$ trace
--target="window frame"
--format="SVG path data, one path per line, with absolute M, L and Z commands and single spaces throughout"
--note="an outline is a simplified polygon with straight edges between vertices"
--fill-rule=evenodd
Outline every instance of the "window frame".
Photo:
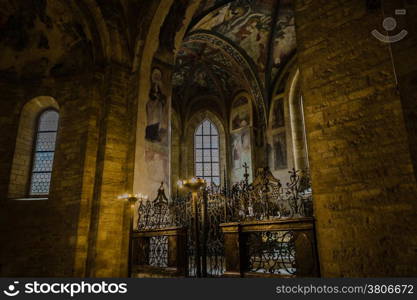
M 31 194 L 32 184 L 32 176 L 34 172 L 33 170 L 35 161 L 36 153 L 37 153 L 36 148 L 38 140 L 38 136 L 40 125 L 40 119 L 42 115 L 48 111 L 54 111 L 58 114 L 58 118 L 56 134 L 55 140 L 54 157 L 52 163 L 51 175 L 51 179 L 49 183 L 49 189 L 52 179 L 53 166 L 55 159 L 55 155 L 58 137 L 60 121 L 60 115 L 59 110 L 54 107 L 48 107 L 41 110 L 38 114 L 35 120 L 33 135 L 32 149 L 30 165 L 29 172 L 28 180 L 27 181 L 26 194 L 28 198 L 47 198 L 50 194 L 50 189 L 48 194 L 41 194 L 37 195 L 35 194 Z
M 210 118 L 206 118 L 199 122 L 198 125 L 194 128 L 193 139 L 193 150 L 194 164 L 193 168 L 194 172 L 194 176 L 203 179 L 207 178 L 211 178 L 211 183 L 213 183 L 217 186 L 212 179 L 217 177 L 219 180 L 219 187 L 222 183 L 221 166 L 221 146 L 220 132 L 218 127 Z M 210 124 L 210 125 L 214 127 L 217 132 L 217 135 L 212 135 L 210 127 L 210 135 L 204 135 L 204 124 L 207 120 Z M 204 176 L 204 165 L 209 163 L 211 167 L 210 176 Z M 204 144 L 204 136 L 210 136 L 210 148 L 205 148 L 203 144 Z M 204 162 L 204 150 L 210 150 L 210 162 Z M 197 149 L 196 142 L 196 137 L 198 136 L 202 137 L 202 148 Z M 212 167 L 213 163 L 218 165 L 219 173 L 217 176 L 213 176 L 213 171 Z M 202 165 L 203 168 L 201 177 L 197 176 L 197 163 Z M 212 153 L 213 149 L 218 151 L 218 158 L 217 162 L 213 162 L 213 158 Z M 203 151 L 202 156 L 202 162 L 197 162 L 197 150 Z M 217 148 L 212 147 L 211 137 L 217 137 Z M 197 135 L 197 130 L 201 127 L 202 131 L 202 135 Z

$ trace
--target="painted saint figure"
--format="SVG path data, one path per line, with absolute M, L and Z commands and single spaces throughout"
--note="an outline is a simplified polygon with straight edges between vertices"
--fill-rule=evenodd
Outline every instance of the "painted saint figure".
M 162 83 L 162 74 L 160 69 L 156 68 L 152 71 L 151 89 L 149 93 L 149 99 L 146 105 L 147 121 L 146 134 L 145 138 L 152 142 L 161 142 L 161 137 L 162 129 L 161 124 L 163 120 L 163 116 L 166 103 L 166 96 L 162 93 L 161 89 Z
M 273 144 L 274 150 L 274 166 L 275 170 L 278 170 L 287 168 L 287 159 L 286 142 L 286 138 L 285 133 L 277 134 L 274 138 L 274 146 Z
M 285 126 L 284 117 L 284 105 L 283 100 L 277 100 L 275 103 L 273 113 L 274 113 L 273 116 L 272 128 L 277 129 L 275 128 L 279 128 Z

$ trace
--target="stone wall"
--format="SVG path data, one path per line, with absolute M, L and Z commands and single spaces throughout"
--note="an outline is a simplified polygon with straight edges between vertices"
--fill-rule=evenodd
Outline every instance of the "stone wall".
M 132 176 L 132 170 L 133 143 L 131 142 L 133 121 L 135 110 L 130 109 L 137 100 L 134 93 L 129 93 L 132 76 L 128 68 L 114 64 L 92 75 L 81 75 L 65 78 L 46 79 L 40 82 L 17 84 L 10 83 L 2 86 L 2 108 L 9 119 L 2 117 L 2 125 L 7 126 L 7 122 L 11 122 L 10 129 L 1 137 L 6 141 L 1 149 L 7 158 L 13 157 L 14 148 L 20 111 L 26 101 L 40 95 L 47 95 L 56 98 L 60 107 L 60 125 L 54 162 L 50 196 L 47 200 L 20 201 L 7 199 L 7 173 L 2 174 L 0 233 L 1 251 L 0 274 L 12 276 L 126 276 L 127 266 L 127 238 L 129 221 L 126 204 L 116 198 L 125 192 Z M 2 162 L 1 169 L 9 171 L 12 159 Z
M 326 277 L 367 276 L 410 276 L 417 273 L 416 260 L 416 244 L 415 225 L 417 206 L 415 194 L 417 189 L 404 118 L 404 110 L 395 80 L 389 47 L 372 37 L 370 32 L 383 22 L 382 10 L 367 11 L 366 2 L 353 0 L 343 1 L 318 1 L 296 1 L 296 22 L 299 64 L 301 72 L 301 85 L 303 93 L 314 198 L 314 208 L 317 221 L 317 233 L 322 275 Z
M 16 137 L 20 111 L 26 102 L 37 96 L 44 95 L 52 96 L 58 101 L 60 108 L 60 126 L 55 157 L 53 175 L 51 186 L 51 197 L 47 200 L 20 201 L 12 200 L 7 200 L 7 190 L 2 188 L 1 199 L 1 222 L 0 226 L 1 234 L 1 274 L 9 276 L 72 276 L 81 196 L 81 187 L 88 188 L 88 178 L 84 172 L 88 159 L 88 135 L 93 126 L 95 109 L 91 108 L 92 102 L 85 99 L 92 99 L 97 86 L 94 79 L 89 76 L 80 76 L 76 78 L 67 78 L 39 81 L 41 82 L 10 83 L 4 86 L 0 94 L 5 96 L 2 102 L 3 115 L 11 118 L 14 124 L 3 138 L 7 138 L 11 142 L 2 144 L 2 151 L 8 152 L 7 157 L 13 156 Z M 12 160 L 2 163 L 2 169 L 9 171 Z M 10 97 L 11 90 L 16 97 Z M 10 178 L 5 173 L 2 178 Z M 10 104 L 10 111 L 5 110 Z
M 399 85 L 401 99 L 403 108 L 403 112 L 409 137 L 409 141 L 412 159 L 414 167 L 414 171 L 417 177 L 417 58 L 415 54 L 417 45 L 417 20 L 415 17 L 417 13 L 417 3 L 414 1 L 407 1 L 401 4 L 394 0 L 384 1 L 384 11 L 386 17 L 394 17 L 398 24 L 396 30 L 390 35 L 394 35 L 402 30 L 407 30 L 408 34 L 404 39 L 396 43 L 390 44 L 393 55 L 393 60 L 395 71 Z M 396 9 L 406 9 L 406 16 L 399 16 L 394 14 Z

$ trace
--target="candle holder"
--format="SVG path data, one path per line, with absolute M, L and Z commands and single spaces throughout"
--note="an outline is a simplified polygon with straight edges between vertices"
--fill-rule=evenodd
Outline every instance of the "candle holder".
M 196 193 L 207 185 L 205 180 L 200 178 L 190 178 L 192 179 L 184 180 L 180 181 L 178 184 L 180 188 L 185 188 L 192 192 L 192 193 Z
M 200 178 L 194 178 L 196 177 L 186 180 L 179 181 L 178 184 L 180 188 L 184 188 L 190 191 L 192 195 L 192 209 L 194 217 L 194 224 L 192 232 L 194 236 L 195 242 L 195 257 L 196 271 L 197 277 L 201 277 L 202 275 L 201 261 L 200 246 L 200 239 L 199 232 L 200 224 L 198 208 L 198 192 L 203 189 L 207 185 L 205 180 Z M 206 203 L 203 203 L 203 206 L 206 206 Z M 204 214 L 202 218 L 205 218 Z

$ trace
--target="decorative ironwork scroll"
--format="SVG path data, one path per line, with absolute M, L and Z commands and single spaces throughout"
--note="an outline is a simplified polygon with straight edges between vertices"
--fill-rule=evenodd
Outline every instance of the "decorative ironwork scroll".
M 245 180 L 233 186 L 226 200 L 228 207 L 227 209 L 229 221 L 261 220 L 272 219 L 285 218 L 304 217 L 312 215 L 312 201 L 311 186 L 308 173 L 294 170 L 290 171 L 290 181 L 284 187 L 280 181 L 274 177 L 268 168 L 258 169 L 255 180 L 250 184 Z
M 248 182 L 248 174 L 245 174 L 244 179 L 230 188 L 226 185 L 222 187 L 213 184 L 200 192 L 196 202 L 192 201 L 190 195 L 181 196 L 177 195 L 169 200 L 166 196 L 162 184 L 154 201 L 140 201 L 138 208 L 138 231 L 147 231 L 177 227 L 184 228 L 187 232 L 186 251 L 188 259 L 188 276 L 222 276 L 225 271 L 225 242 L 220 223 L 239 222 L 243 224 L 248 221 L 255 222 L 267 220 L 289 220 L 312 216 L 312 198 L 311 185 L 308 172 L 292 170 L 289 173 L 289 183 L 283 184 L 273 176 L 268 168 L 263 168 L 258 170 L 252 183 Z M 296 272 L 295 259 L 294 232 L 290 230 L 250 232 L 245 240 L 245 247 L 248 271 L 253 272 L 286 275 L 291 275 Z M 154 266 L 163 267 L 167 266 L 168 240 L 166 236 L 151 237 L 149 248 L 149 264 Z
M 150 266 L 161 267 L 167 267 L 168 265 L 168 237 L 166 236 L 156 236 L 150 238 L 149 253 L 149 264 Z
M 251 272 L 287 275 L 293 275 L 296 271 L 294 235 L 292 231 L 277 231 L 273 232 L 269 231 L 263 232 L 252 232 L 248 234 L 245 247 L 246 251 L 246 256 L 248 260 L 247 270 Z
M 169 202 L 164 190 L 162 183 L 158 191 L 158 194 L 155 200 L 151 201 L 147 201 L 147 200 L 139 202 L 138 211 L 138 221 L 137 226 L 138 230 L 143 230 L 160 229 L 175 226 L 183 225 L 184 220 L 185 208 L 185 202 L 178 199 L 172 202 Z

